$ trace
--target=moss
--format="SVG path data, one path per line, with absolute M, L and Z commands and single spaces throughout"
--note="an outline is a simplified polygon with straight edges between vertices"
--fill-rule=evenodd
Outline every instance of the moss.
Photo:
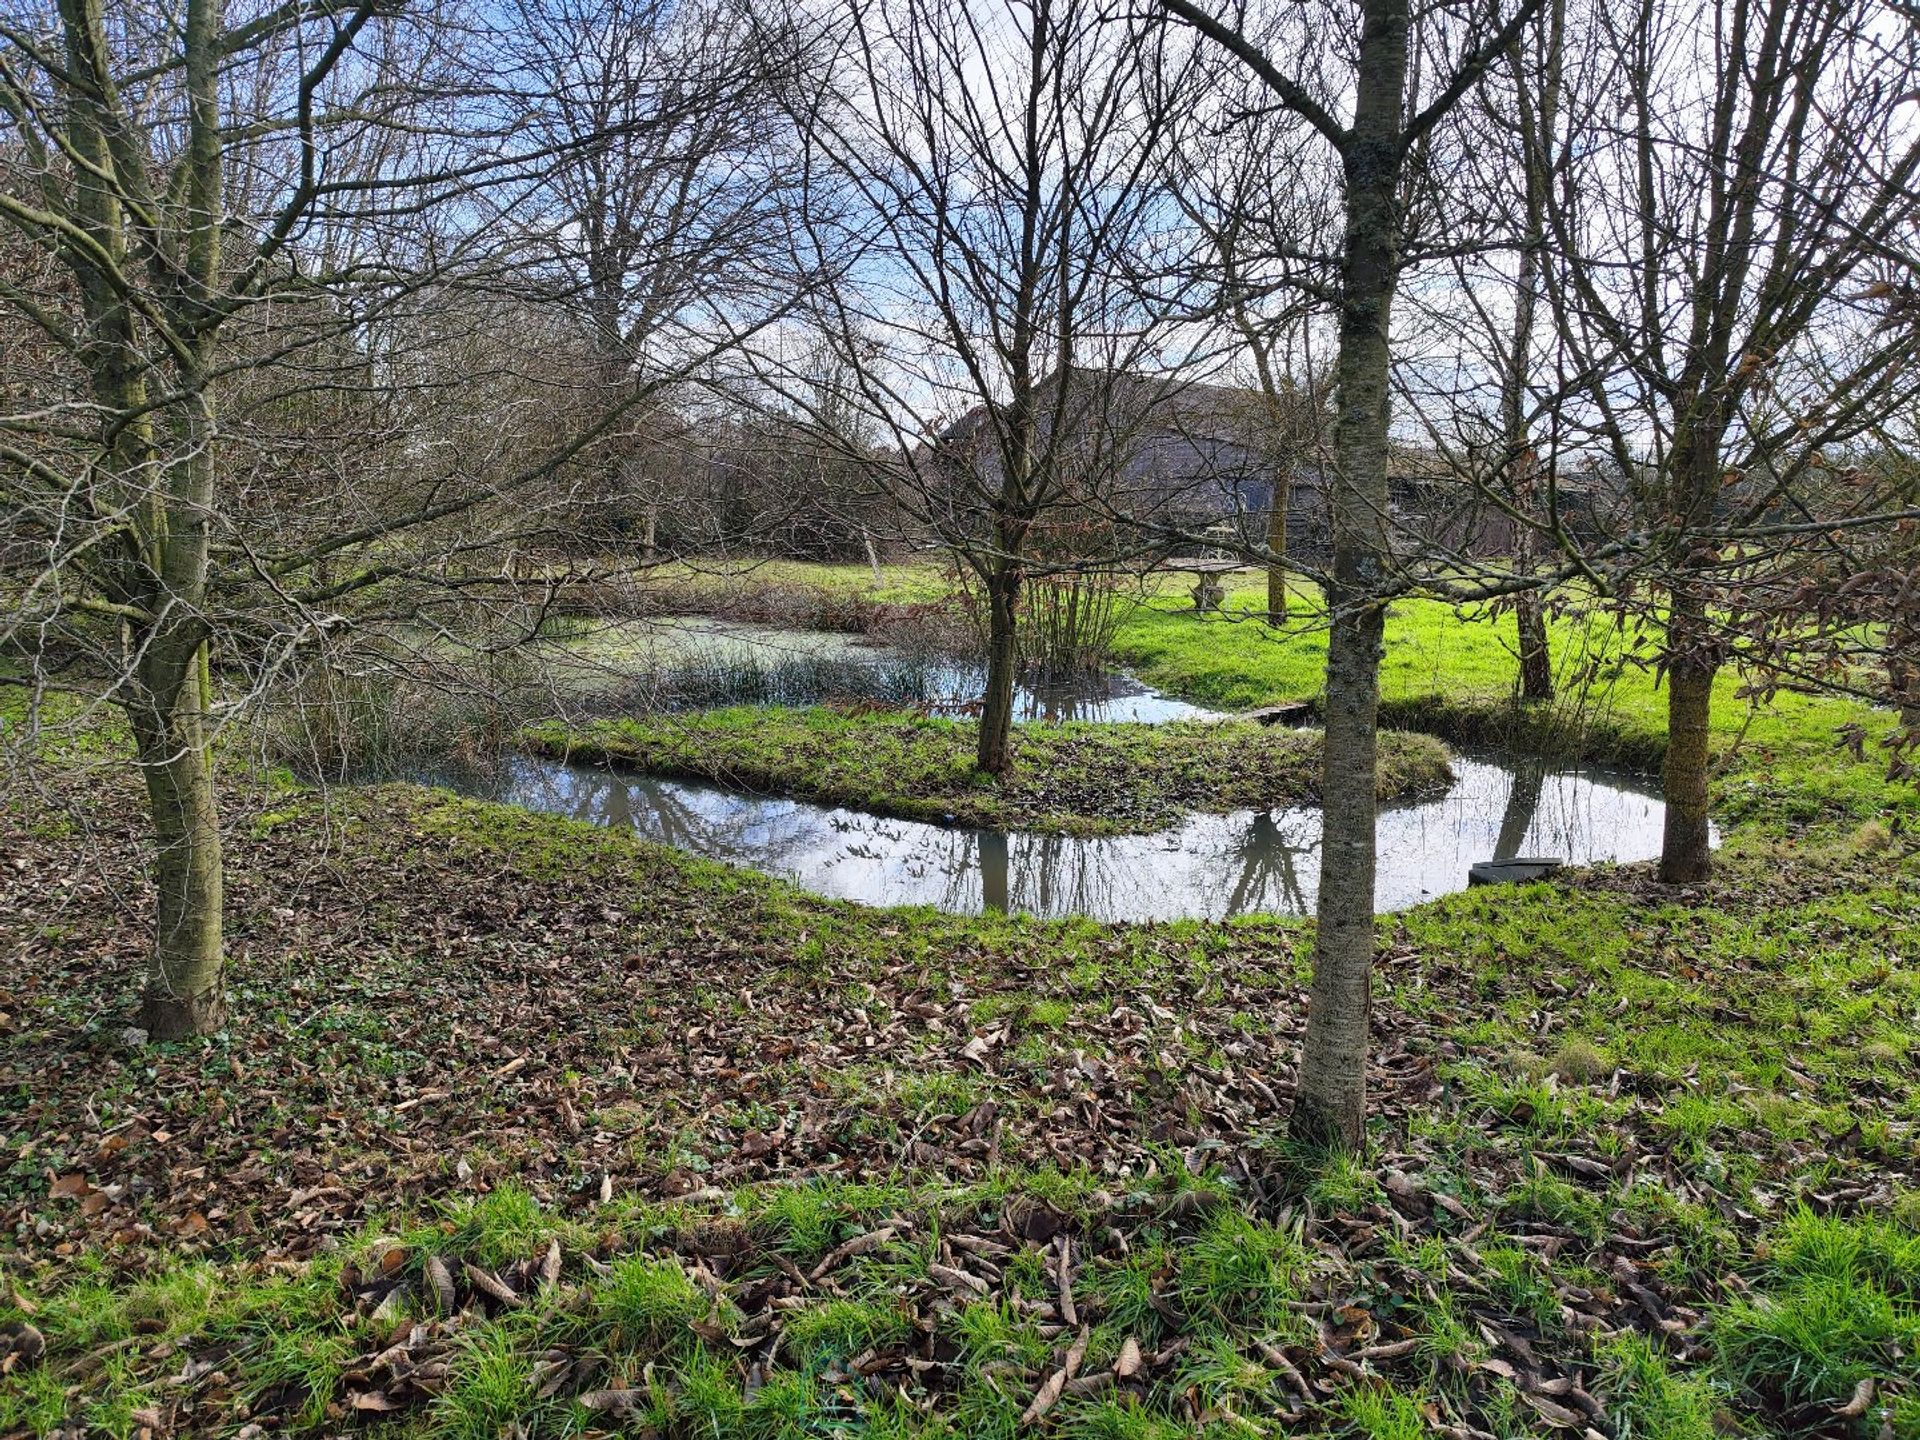
M 1561 1080 L 1577 1083 L 1586 1083 L 1605 1078 L 1611 1068 L 1610 1063 L 1601 1049 L 1585 1039 L 1574 1037 L 1563 1042 L 1555 1051 L 1548 1064 L 1549 1071 Z

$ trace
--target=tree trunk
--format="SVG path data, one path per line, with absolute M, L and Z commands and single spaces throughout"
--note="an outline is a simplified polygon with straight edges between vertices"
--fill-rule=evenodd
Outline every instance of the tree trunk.
M 1722 472 L 1720 456 L 1726 421 L 1718 385 L 1706 382 L 1691 388 L 1695 398 L 1680 407 L 1668 484 L 1667 523 L 1676 539 L 1669 552 L 1668 610 L 1664 657 L 1669 699 L 1667 747 L 1663 764 L 1664 829 L 1659 874 L 1663 883 L 1691 883 L 1708 879 L 1712 869 L 1708 806 L 1709 726 L 1712 688 L 1722 654 L 1710 629 L 1708 585 L 1692 578 L 1713 561 L 1716 547 L 1696 537 L 1711 521 Z M 1710 355 L 1701 365 L 1706 376 L 1724 374 L 1724 355 Z
M 1268 519 L 1267 546 L 1271 556 L 1267 566 L 1267 624 L 1276 628 L 1286 624 L 1289 605 L 1285 561 L 1287 550 L 1291 484 L 1287 476 L 1275 473 Z
M 1323 771 L 1323 827 L 1314 964 L 1307 1031 L 1303 1044 L 1298 1095 L 1291 1126 L 1296 1139 L 1356 1152 L 1364 1144 L 1366 1064 L 1370 1026 L 1374 918 L 1378 673 L 1383 627 L 1380 607 L 1337 600 L 1329 643 Z
M 1527 593 L 1517 596 L 1515 608 L 1518 637 L 1522 699 L 1529 701 L 1551 701 L 1554 693 L 1551 657 L 1542 610 L 1538 595 Z
M 987 676 L 979 725 L 976 764 L 984 771 L 1003 776 L 1010 767 L 1010 734 L 1018 660 L 1016 621 L 1019 582 L 1017 572 L 995 567 L 986 579 L 988 613 Z
M 1534 572 L 1541 541 L 1530 521 L 1538 499 L 1539 464 L 1529 433 L 1526 413 L 1547 207 L 1552 187 L 1551 147 L 1559 109 L 1566 0 L 1553 0 L 1548 7 L 1546 38 L 1548 59 L 1535 106 L 1516 47 L 1513 56 L 1524 158 L 1525 232 L 1515 283 L 1513 326 L 1502 382 L 1501 410 L 1504 435 L 1504 463 L 1514 476 L 1514 497 L 1522 512 L 1514 521 L 1514 563 L 1525 575 Z M 1539 594 L 1525 591 L 1518 596 L 1515 607 L 1522 700 L 1540 702 L 1553 699 L 1552 662 Z
M 199 647 L 179 678 L 170 676 L 131 709 L 137 761 L 145 779 L 156 845 L 157 922 L 155 944 L 137 1024 L 158 1041 L 210 1033 L 224 1023 L 222 859 L 215 794 L 204 726 L 204 647 Z
M 1668 742 L 1663 767 L 1665 818 L 1659 877 L 1666 883 L 1690 883 L 1708 879 L 1712 868 L 1708 806 L 1709 724 L 1712 689 L 1718 666 L 1705 636 L 1704 607 L 1696 597 L 1677 595 L 1669 618 L 1667 679 L 1669 696 Z
M 1331 619 L 1327 668 L 1323 785 L 1324 818 L 1311 1000 L 1291 1129 L 1298 1140 L 1357 1152 L 1365 1141 L 1365 1076 L 1370 1020 L 1376 854 L 1376 744 L 1388 553 L 1389 320 L 1395 284 L 1408 18 L 1404 0 L 1367 0 L 1361 37 L 1354 123 L 1343 146 L 1346 198 L 1332 498 L 1334 557 L 1328 596 Z

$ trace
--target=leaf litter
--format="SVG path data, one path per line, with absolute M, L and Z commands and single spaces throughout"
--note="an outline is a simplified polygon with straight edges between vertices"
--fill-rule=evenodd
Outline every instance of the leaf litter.
M 1287 925 L 1058 927 L 847 911 L 610 836 L 393 786 L 233 837 L 235 1026 L 208 1044 L 139 1048 L 116 1025 L 145 961 L 136 808 L 110 790 L 95 800 L 96 854 L 10 821 L 0 914 L 10 955 L 0 1087 L 10 1096 L 0 1217 L 16 1241 L 0 1377 L 55 1367 L 71 1403 L 117 1384 L 144 1398 L 135 1426 L 157 1435 L 254 1426 L 322 1428 L 465 1403 L 476 1353 L 512 1334 L 526 1415 L 582 1413 L 631 1429 L 691 1430 L 689 1344 L 719 1357 L 743 1407 L 775 1404 L 787 1375 L 807 1374 L 822 1414 L 953 1414 L 987 1392 L 1018 1423 L 1043 1428 L 1094 1405 L 1146 1407 L 1188 1426 L 1267 1430 L 1349 1413 L 1355 1392 L 1413 1395 L 1436 1434 L 1620 1434 L 1632 1401 L 1608 1348 L 1639 1336 L 1678 1374 L 1715 1374 L 1714 1311 L 1750 1297 L 1766 1236 L 1795 1205 L 1840 1218 L 1894 1211 L 1914 1178 L 1913 1116 L 1891 1080 L 1852 1082 L 1872 1124 L 1834 1132 L 1814 1078 L 1788 1066 L 1817 1123 L 1745 1128 L 1708 1144 L 1673 1115 L 1708 1087 L 1701 1071 L 1537 1079 L 1476 1048 L 1494 1021 L 1545 1040 L 1585 1001 L 1576 982 L 1392 936 L 1382 968 L 1394 998 L 1375 1010 L 1376 1149 L 1363 1166 L 1320 1168 L 1277 1141 L 1302 1014 L 1300 931 Z M 95 1256 L 126 1286 L 204 1256 L 236 1287 L 329 1272 L 328 1326 L 355 1348 L 308 1378 L 251 1382 L 268 1334 L 258 1322 L 177 1336 L 143 1318 L 109 1356 L 31 1313 Z M 1712 1381 L 1707 1414 L 1765 1404 L 1781 1429 L 1877 1434 L 1911 1391 L 1911 1362 L 1899 1358 L 1815 1401 Z M 604 1319 L 624 1265 L 645 1254 L 700 1301 L 642 1341 Z M 1628 903 L 1651 953 L 1679 952 L 1700 934 L 1671 897 L 1626 872 L 1592 882 Z M 367 1244 L 368 1227 L 422 1215 L 430 1237 Z M 470 1223 L 513 1195 L 527 1202 L 519 1229 Z M 1814 910 L 1845 886 L 1809 877 L 1797 897 Z M 819 1199 L 808 1225 L 782 1218 L 793 1195 Z M 991 1311 L 1013 1338 L 970 1344 Z

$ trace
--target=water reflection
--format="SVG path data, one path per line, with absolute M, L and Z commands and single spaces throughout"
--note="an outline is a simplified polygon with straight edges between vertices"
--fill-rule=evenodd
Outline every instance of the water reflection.
M 1124 672 L 1114 671 L 1055 680 L 1037 676 L 1024 677 L 1016 687 L 1015 715 L 1020 721 L 1089 721 L 1113 723 L 1161 723 L 1174 720 L 1212 718 L 1220 714 L 1154 690 Z M 961 678 L 953 693 L 977 696 L 985 691 L 985 670 L 976 668 Z
M 682 850 L 780 875 L 822 895 L 877 904 L 927 904 L 954 911 L 1017 910 L 1044 916 L 1079 915 L 1114 921 L 1311 912 L 1317 883 L 1321 813 L 1314 807 L 1190 817 L 1178 827 L 1148 835 L 1087 839 L 942 827 L 776 797 L 742 795 L 704 784 L 662 779 L 528 757 L 514 757 L 492 778 L 455 787 L 540 810 L 627 829 Z M 1385 808 L 1379 819 L 1378 909 L 1398 909 L 1465 886 L 1470 864 L 1493 856 L 1554 855 L 1576 864 L 1647 859 L 1659 852 L 1663 806 L 1652 786 L 1637 779 L 1605 771 L 1516 765 L 1478 754 L 1455 759 L 1458 782 L 1441 800 Z
M 1547 763 L 1538 757 L 1518 757 L 1510 763 L 1511 774 L 1510 787 L 1490 859 L 1499 860 L 1513 859 L 1526 853 L 1524 843 L 1538 813 L 1547 775 Z
M 891 705 L 922 706 L 935 714 L 968 714 L 985 691 L 985 666 L 971 659 L 944 654 L 909 653 L 853 635 L 752 625 L 705 618 L 662 622 L 612 622 L 552 658 L 571 676 L 574 690 L 591 704 L 620 711 L 708 708 L 733 704 L 809 705 L 832 699 L 870 699 Z M 1212 717 L 1218 713 L 1155 691 L 1120 671 L 1054 678 L 1035 672 L 1021 676 L 1016 686 L 1015 719 L 1024 722 L 1083 721 L 1149 723 Z

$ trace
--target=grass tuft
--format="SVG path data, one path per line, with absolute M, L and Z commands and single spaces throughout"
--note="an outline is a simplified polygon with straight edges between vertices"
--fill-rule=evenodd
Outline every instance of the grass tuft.
M 1728 1304 L 1714 1319 L 1713 1338 L 1720 1365 L 1732 1384 L 1750 1394 L 1783 1406 L 1836 1406 L 1846 1403 L 1865 1380 L 1900 1389 L 1920 1383 L 1920 1309 L 1916 1309 L 1914 1283 L 1920 1272 L 1920 1252 L 1912 1233 L 1883 1220 L 1822 1217 L 1803 1209 L 1790 1216 L 1766 1247 L 1760 1268 L 1767 1288 Z
M 708 1298 L 690 1279 L 677 1261 L 633 1255 L 616 1262 L 607 1278 L 595 1289 L 596 1310 L 609 1330 L 609 1343 L 625 1349 L 649 1353 L 672 1352 L 688 1348 L 696 1338 L 689 1326 L 703 1319 L 712 1307 Z
M 1177 1289 L 1183 1311 L 1196 1321 L 1244 1325 L 1276 1326 L 1292 1317 L 1286 1302 L 1299 1298 L 1309 1259 L 1296 1231 L 1283 1230 L 1224 1206 L 1214 1209 L 1201 1232 L 1179 1252 Z

